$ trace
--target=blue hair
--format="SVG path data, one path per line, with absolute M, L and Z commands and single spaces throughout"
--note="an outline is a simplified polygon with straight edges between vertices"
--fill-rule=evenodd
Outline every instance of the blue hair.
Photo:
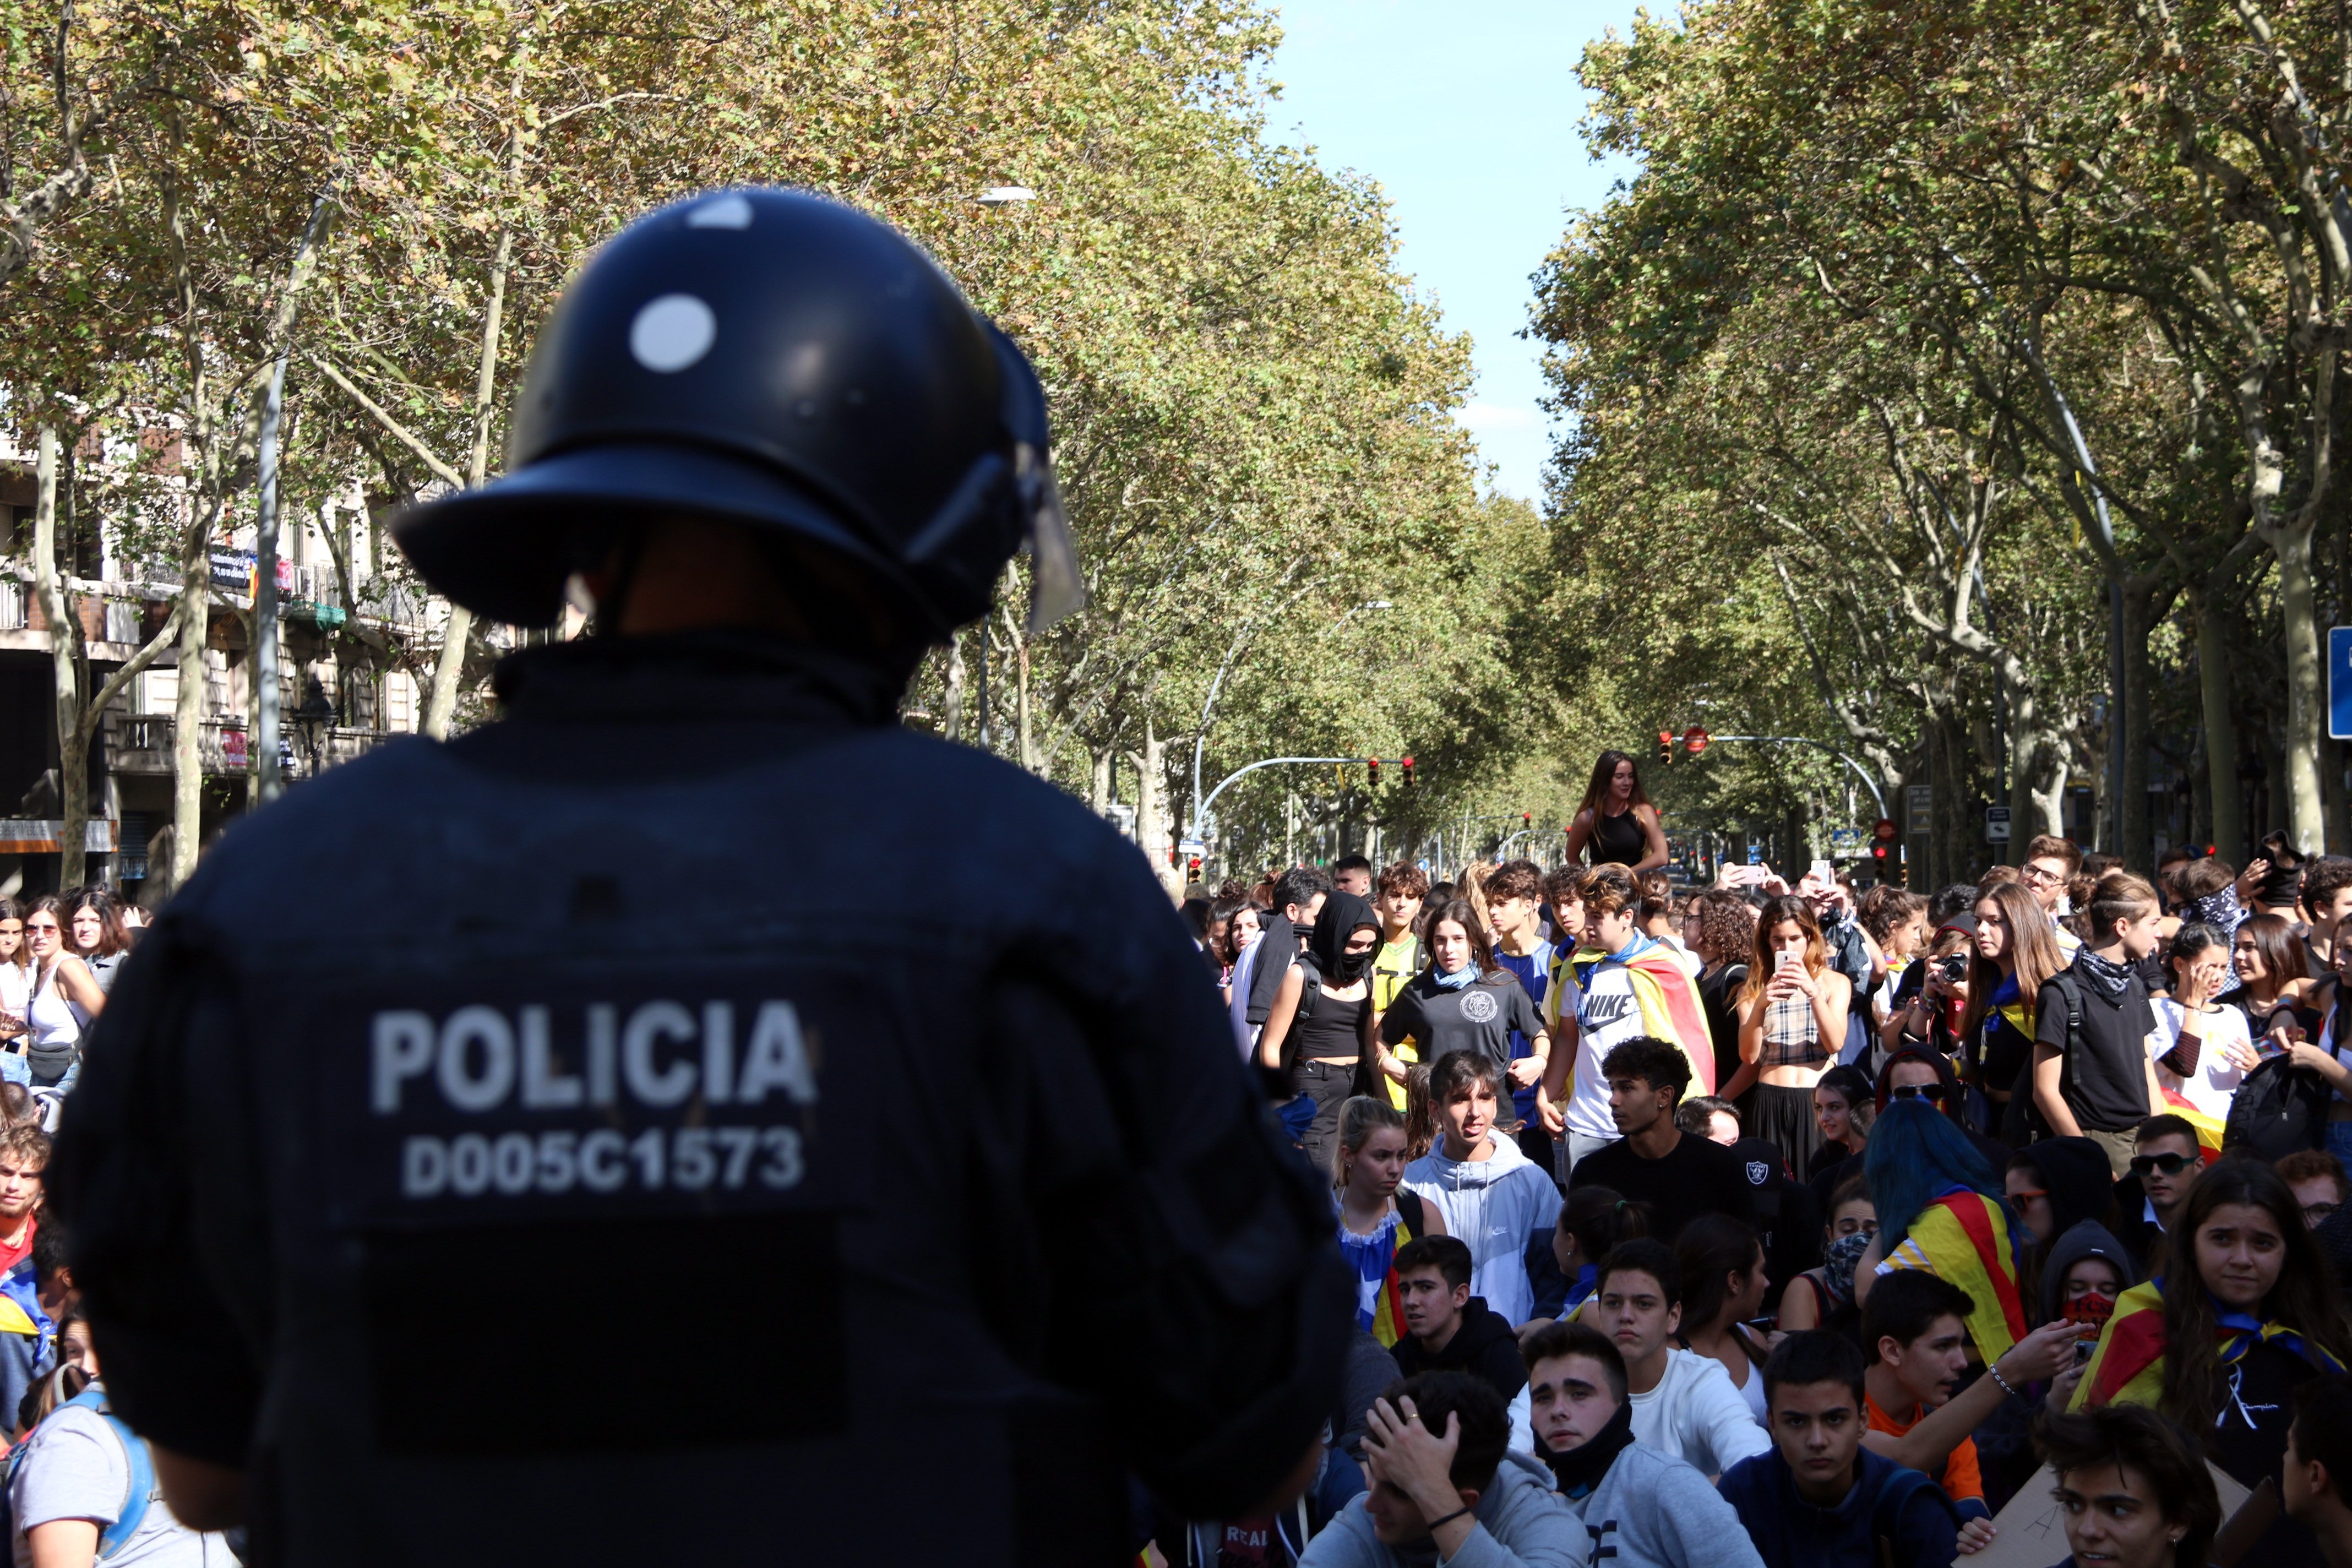
M 2022 1260 L 2033 1245 L 2007 1204 L 1995 1177 L 1961 1131 L 1939 1110 L 1924 1100 L 1892 1100 L 1869 1130 L 1864 1168 L 1879 1222 L 1882 1256 L 1892 1254 L 1907 1237 L 1910 1226 L 1927 1206 L 1956 1184 L 1977 1193 L 1999 1205 L 2010 1233 L 2013 1255 Z

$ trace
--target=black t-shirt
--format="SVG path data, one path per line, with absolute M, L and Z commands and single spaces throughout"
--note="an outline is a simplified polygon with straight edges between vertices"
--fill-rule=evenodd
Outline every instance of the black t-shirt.
M 1450 1050 L 1480 1050 L 1507 1066 L 1511 1059 L 1510 1034 L 1515 1029 L 1530 1039 L 1545 1031 L 1541 1018 L 1529 994 L 1508 971 L 1496 970 L 1459 989 L 1448 990 L 1435 984 L 1436 970 L 1425 970 L 1400 991 L 1381 1021 L 1382 1038 L 1392 1047 L 1411 1037 L 1418 1042 L 1419 1060 L 1433 1064 Z
M 1728 1082 L 1739 1068 L 1737 997 L 1749 973 L 1745 963 L 1729 963 L 1702 973 L 1696 985 L 1711 1039 L 1718 1085 Z
M 2062 1093 L 2077 1121 L 2085 1131 L 2116 1131 L 2131 1129 L 2152 1113 L 2147 1093 L 2147 1036 L 2156 1026 L 2152 1006 L 2136 973 L 2128 976 L 2120 998 L 2108 999 L 2084 973 L 2079 958 L 2067 975 L 2081 999 L 2080 1039 L 2069 1044 L 2067 1005 L 2057 978 L 2044 983 L 2038 1000 L 2036 1042 L 2055 1047 L 2063 1052 Z
M 1570 1187 L 1599 1185 L 1613 1189 L 1625 1198 L 1650 1205 L 1653 1236 L 1671 1246 L 1686 1222 L 1707 1214 L 1727 1214 L 1754 1226 L 1757 1218 L 1743 1161 L 1731 1151 L 1696 1135 L 1681 1134 L 1675 1146 L 1661 1158 L 1646 1159 L 1636 1153 L 1628 1141 L 1619 1140 L 1584 1157 L 1571 1171 Z

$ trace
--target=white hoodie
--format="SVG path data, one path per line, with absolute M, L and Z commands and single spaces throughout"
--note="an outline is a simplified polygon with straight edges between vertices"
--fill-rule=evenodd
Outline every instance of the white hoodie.
M 1533 1296 L 1523 1257 L 1531 1239 L 1550 1233 L 1562 1201 L 1551 1176 L 1528 1160 L 1511 1140 L 1491 1133 L 1492 1157 L 1483 1161 L 1453 1161 L 1443 1154 L 1444 1144 L 1405 1168 L 1402 1185 L 1438 1208 L 1447 1233 L 1470 1247 L 1474 1261 L 1471 1292 L 1516 1328 L 1533 1315 Z
M 1661 1381 L 1649 1392 L 1631 1394 L 1633 1433 L 1637 1442 L 1678 1458 L 1707 1478 L 1717 1478 L 1745 1458 L 1771 1449 L 1772 1441 L 1720 1363 L 1688 1350 L 1672 1349 Z

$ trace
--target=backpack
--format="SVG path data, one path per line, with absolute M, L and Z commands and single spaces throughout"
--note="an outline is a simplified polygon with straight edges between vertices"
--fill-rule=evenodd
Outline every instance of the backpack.
M 57 1408 L 82 1407 L 98 1413 L 123 1447 L 128 1475 L 125 1495 L 115 1522 L 103 1527 L 98 1542 L 97 1560 L 101 1563 L 118 1554 L 140 1530 L 158 1486 L 147 1444 L 110 1410 L 102 1389 L 94 1384 Z M 0 1466 L 0 1503 L 5 1503 L 11 1537 L 16 1533 L 13 1513 L 13 1483 L 29 1448 L 28 1431 Z
M 2325 1145 L 2332 1093 L 2316 1072 L 2293 1068 L 2291 1057 L 2281 1055 L 2264 1058 L 2245 1075 L 2231 1097 L 2223 1133 L 2224 1153 L 2245 1153 L 2269 1163 L 2297 1151 L 2318 1149 Z
M 1957 1510 L 1935 1479 L 1915 1469 L 1898 1468 L 1886 1479 L 1874 1506 L 1872 1523 L 1873 1551 L 1881 1568 L 1906 1568 L 1896 1554 L 1897 1533 L 1903 1510 L 1913 1498 L 1924 1491 L 1932 1492 L 1958 1523 Z
M 2053 1131 L 2033 1101 L 2033 1052 L 2029 1050 L 2024 1066 L 2011 1089 L 1997 1135 L 2013 1147 L 2021 1148 L 2030 1142 L 2051 1136 Z M 2069 971 L 2062 970 L 2044 984 L 2055 987 L 2066 1008 L 2065 1054 L 2072 1054 L 2082 1039 L 2084 1004 L 2080 988 Z

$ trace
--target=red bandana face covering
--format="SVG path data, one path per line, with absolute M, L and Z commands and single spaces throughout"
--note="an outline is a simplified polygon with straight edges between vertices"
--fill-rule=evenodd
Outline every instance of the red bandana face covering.
M 2084 1324 L 2095 1328 L 2103 1328 L 2114 1313 L 2116 1302 L 2114 1296 L 2093 1290 L 2065 1302 L 2061 1318 L 2069 1322 Z

